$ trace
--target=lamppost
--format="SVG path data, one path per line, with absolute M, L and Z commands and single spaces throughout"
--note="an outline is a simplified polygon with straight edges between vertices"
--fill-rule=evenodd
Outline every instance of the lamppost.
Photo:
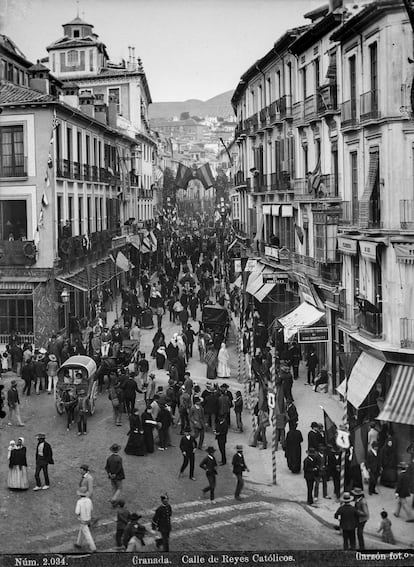
M 61 298 L 64 305 L 65 327 L 65 332 L 68 339 L 70 338 L 69 321 L 69 306 L 70 294 L 67 288 L 66 287 L 62 289 Z

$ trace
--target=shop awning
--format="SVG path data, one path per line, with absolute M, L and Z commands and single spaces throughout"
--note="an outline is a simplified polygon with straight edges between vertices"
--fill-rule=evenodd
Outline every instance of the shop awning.
M 411 366 L 399 365 L 395 378 L 386 397 L 383 409 L 377 418 L 379 420 L 400 423 L 414 426 L 414 368 Z
M 299 328 L 308 327 L 320 320 L 325 314 L 309 303 L 303 302 L 291 312 L 283 317 L 278 319 L 284 328 L 285 341 L 287 341 L 296 334 Z
M 85 270 L 82 270 L 76 274 L 58 277 L 56 279 L 60 282 L 64 284 L 84 292 L 88 292 L 89 287 L 87 274 Z
M 374 385 L 385 365 L 385 362 L 374 357 L 365 352 L 362 352 L 353 367 L 348 382 L 347 400 L 356 408 L 358 409 L 367 396 Z M 345 396 L 346 384 L 346 379 L 337 388 L 337 392 L 344 396 Z
M 276 285 L 272 283 L 265 283 L 254 295 L 254 297 L 260 302 L 262 302 L 268 295 L 273 289 Z
M 247 292 L 252 294 L 253 285 L 256 280 L 261 274 L 265 267 L 264 264 L 262 264 L 258 262 L 254 270 L 250 273 L 246 288 Z M 263 285 L 262 279 L 260 278 L 261 285 Z
M 141 241 L 139 235 L 129 235 L 128 238 L 129 243 L 137 249 L 140 250 L 141 246 Z
M 257 292 L 263 285 L 263 280 L 261 274 L 259 274 L 259 275 L 251 284 L 247 286 L 246 291 L 250 294 L 254 296 L 255 296 Z

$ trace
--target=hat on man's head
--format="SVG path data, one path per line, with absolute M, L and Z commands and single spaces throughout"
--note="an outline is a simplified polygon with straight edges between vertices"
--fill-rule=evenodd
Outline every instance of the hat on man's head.
M 364 494 L 363 489 L 359 487 L 356 487 L 351 490 L 351 494 L 355 496 L 363 496 Z
M 77 495 L 81 496 L 85 496 L 88 491 L 87 487 L 83 486 L 81 486 L 77 491 Z
M 236 445 L 236 450 L 239 451 L 243 451 L 243 446 L 241 445 Z
M 352 501 L 352 497 L 350 493 L 348 492 L 344 492 L 342 496 L 341 500 L 346 503 L 346 502 L 350 502 Z
M 56 362 L 57 360 L 56 356 L 54 354 L 50 354 L 49 356 L 49 360 L 53 362 Z
M 16 380 L 12 380 L 11 382 L 11 386 L 13 386 L 17 385 L 17 381 Z
M 135 513 L 131 513 L 130 516 L 130 520 L 132 521 L 136 521 L 143 517 L 142 516 Z
M 47 436 L 43 433 L 38 433 L 36 437 L 39 439 L 43 439 L 41 438 L 45 439 L 46 437 Z
M 228 389 L 228 385 L 225 383 L 224 383 L 220 385 L 220 388 L 224 389 Z
M 89 466 L 85 464 L 83 464 L 79 467 L 82 469 L 86 471 L 89 471 Z
M 191 428 L 186 427 L 184 430 L 184 433 L 191 433 Z
M 318 427 L 318 423 L 314 421 L 314 422 L 311 423 L 311 428 L 314 429 L 312 428 L 316 428 Z
M 113 443 L 109 449 L 110 451 L 115 452 L 119 452 L 121 450 L 121 446 L 118 444 L 114 443 L 114 445 Z
M 166 494 L 164 494 L 160 496 L 161 500 L 164 501 L 168 500 L 168 495 Z
M 208 446 L 206 450 L 209 453 L 213 453 L 217 450 L 212 446 Z

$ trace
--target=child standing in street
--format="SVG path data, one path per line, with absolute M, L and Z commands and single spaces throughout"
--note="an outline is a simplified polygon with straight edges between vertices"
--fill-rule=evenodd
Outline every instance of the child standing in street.
M 123 547 L 123 537 L 125 529 L 130 519 L 130 514 L 129 510 L 125 506 L 125 501 L 121 498 L 117 503 L 118 510 L 117 515 L 116 528 L 116 532 L 115 537 L 117 548 L 120 549 Z
M 242 433 L 243 431 L 242 415 L 243 407 L 243 400 L 242 396 L 241 391 L 237 391 L 235 397 L 234 404 L 234 408 L 236 419 L 236 425 L 239 432 Z
M 395 544 L 395 539 L 391 527 L 392 524 L 388 517 L 387 513 L 384 509 L 381 513 L 381 520 L 379 528 L 377 533 L 381 533 L 381 537 L 382 541 L 386 543 Z

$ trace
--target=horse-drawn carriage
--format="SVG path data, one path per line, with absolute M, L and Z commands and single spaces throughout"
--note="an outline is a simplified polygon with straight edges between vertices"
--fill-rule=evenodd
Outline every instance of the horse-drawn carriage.
M 62 415 L 65 408 L 65 401 L 66 393 L 69 392 L 73 400 L 76 400 L 82 390 L 85 392 L 89 402 L 90 413 L 93 414 L 95 410 L 96 399 L 98 392 L 98 386 L 96 378 L 97 367 L 95 361 L 91 358 L 87 356 L 78 355 L 71 357 L 62 364 L 58 371 L 58 378 L 55 390 L 55 403 L 58 414 Z

